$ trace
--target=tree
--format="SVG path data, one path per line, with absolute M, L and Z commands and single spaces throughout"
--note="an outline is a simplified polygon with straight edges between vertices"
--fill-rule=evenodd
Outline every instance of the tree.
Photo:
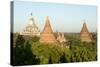
M 36 36 L 35 35 L 32 39 L 33 42 L 38 42 L 40 38 Z
M 52 64 L 52 60 L 50 55 L 48 63 L 51 64 Z
M 67 62 L 64 51 L 63 54 L 60 58 L 60 62 L 62 63 L 66 63 Z
M 14 65 L 26 65 L 39 64 L 40 62 L 39 58 L 36 58 L 36 55 L 32 54 L 31 46 L 32 45 L 28 43 L 30 42 L 24 40 L 24 39 L 21 35 L 19 36 L 18 37 L 16 43 L 16 47 L 14 49 Z
M 15 65 L 27 65 L 31 64 L 29 65 L 34 64 L 46 64 L 50 63 L 48 64 L 61 63 L 77 62 L 92 61 L 98 60 L 97 59 L 97 45 L 96 41 L 90 42 L 91 43 L 81 42 L 78 38 L 78 36 L 73 35 L 72 38 L 70 34 L 70 38 L 66 44 L 66 45 L 64 45 L 59 43 L 55 44 L 41 43 L 39 42 L 39 38 L 37 37 L 29 37 L 25 38 L 27 37 L 20 35 L 19 34 L 16 38 L 15 42 L 16 46 L 14 49 L 14 61 Z M 66 46 L 67 45 L 70 45 L 70 48 L 66 48 Z
M 25 41 L 25 40 L 22 35 L 18 35 L 17 39 L 16 40 L 16 46 L 19 47 L 23 46 L 23 45 Z

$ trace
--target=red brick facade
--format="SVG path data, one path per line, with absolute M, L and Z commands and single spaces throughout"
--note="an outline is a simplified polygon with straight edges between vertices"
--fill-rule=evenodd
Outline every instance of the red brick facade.
M 83 27 L 80 34 L 80 38 L 82 42 L 91 42 L 92 40 L 91 41 L 91 36 L 87 28 L 86 23 L 85 24 L 84 22 Z
M 40 42 L 43 43 L 55 43 L 56 41 L 55 37 L 50 24 L 49 17 L 47 15 L 45 25 L 43 31 L 42 33 L 41 31 L 40 38 Z

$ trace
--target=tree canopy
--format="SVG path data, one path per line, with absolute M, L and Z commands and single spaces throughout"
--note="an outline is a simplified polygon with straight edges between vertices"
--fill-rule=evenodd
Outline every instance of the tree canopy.
M 96 38 L 96 34 L 94 35 L 93 33 L 94 37 L 93 41 L 89 43 L 85 42 L 81 42 L 76 34 L 76 38 L 74 33 L 71 37 L 71 35 L 67 35 L 65 36 L 68 41 L 65 43 L 61 43 L 63 44 L 59 43 L 55 44 L 41 43 L 39 41 L 39 37 L 26 37 L 22 35 L 16 34 L 14 34 L 14 43 L 12 44 L 17 45 L 12 49 L 14 49 L 14 53 L 13 57 L 14 63 L 12 64 L 17 65 L 26 65 L 41 64 L 47 64 L 62 63 L 77 62 L 95 61 L 97 60 L 97 41 L 95 40 Z

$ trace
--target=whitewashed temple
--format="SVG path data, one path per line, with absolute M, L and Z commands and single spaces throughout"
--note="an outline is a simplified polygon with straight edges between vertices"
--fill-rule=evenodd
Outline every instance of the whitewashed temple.
M 22 31 L 20 33 L 21 35 L 34 36 L 40 36 L 40 32 L 36 24 L 35 25 L 35 21 L 31 13 L 31 16 L 30 16 L 26 25 Z

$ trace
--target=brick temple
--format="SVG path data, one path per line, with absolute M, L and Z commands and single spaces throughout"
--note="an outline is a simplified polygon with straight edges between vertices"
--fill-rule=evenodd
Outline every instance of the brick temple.
M 57 42 L 53 32 L 51 27 L 49 17 L 47 15 L 44 28 L 40 35 L 40 42 L 43 43 L 56 43 Z
M 92 40 L 91 39 L 91 35 L 88 30 L 85 22 L 84 21 L 82 29 L 80 33 L 80 38 L 82 42 L 91 42 Z

